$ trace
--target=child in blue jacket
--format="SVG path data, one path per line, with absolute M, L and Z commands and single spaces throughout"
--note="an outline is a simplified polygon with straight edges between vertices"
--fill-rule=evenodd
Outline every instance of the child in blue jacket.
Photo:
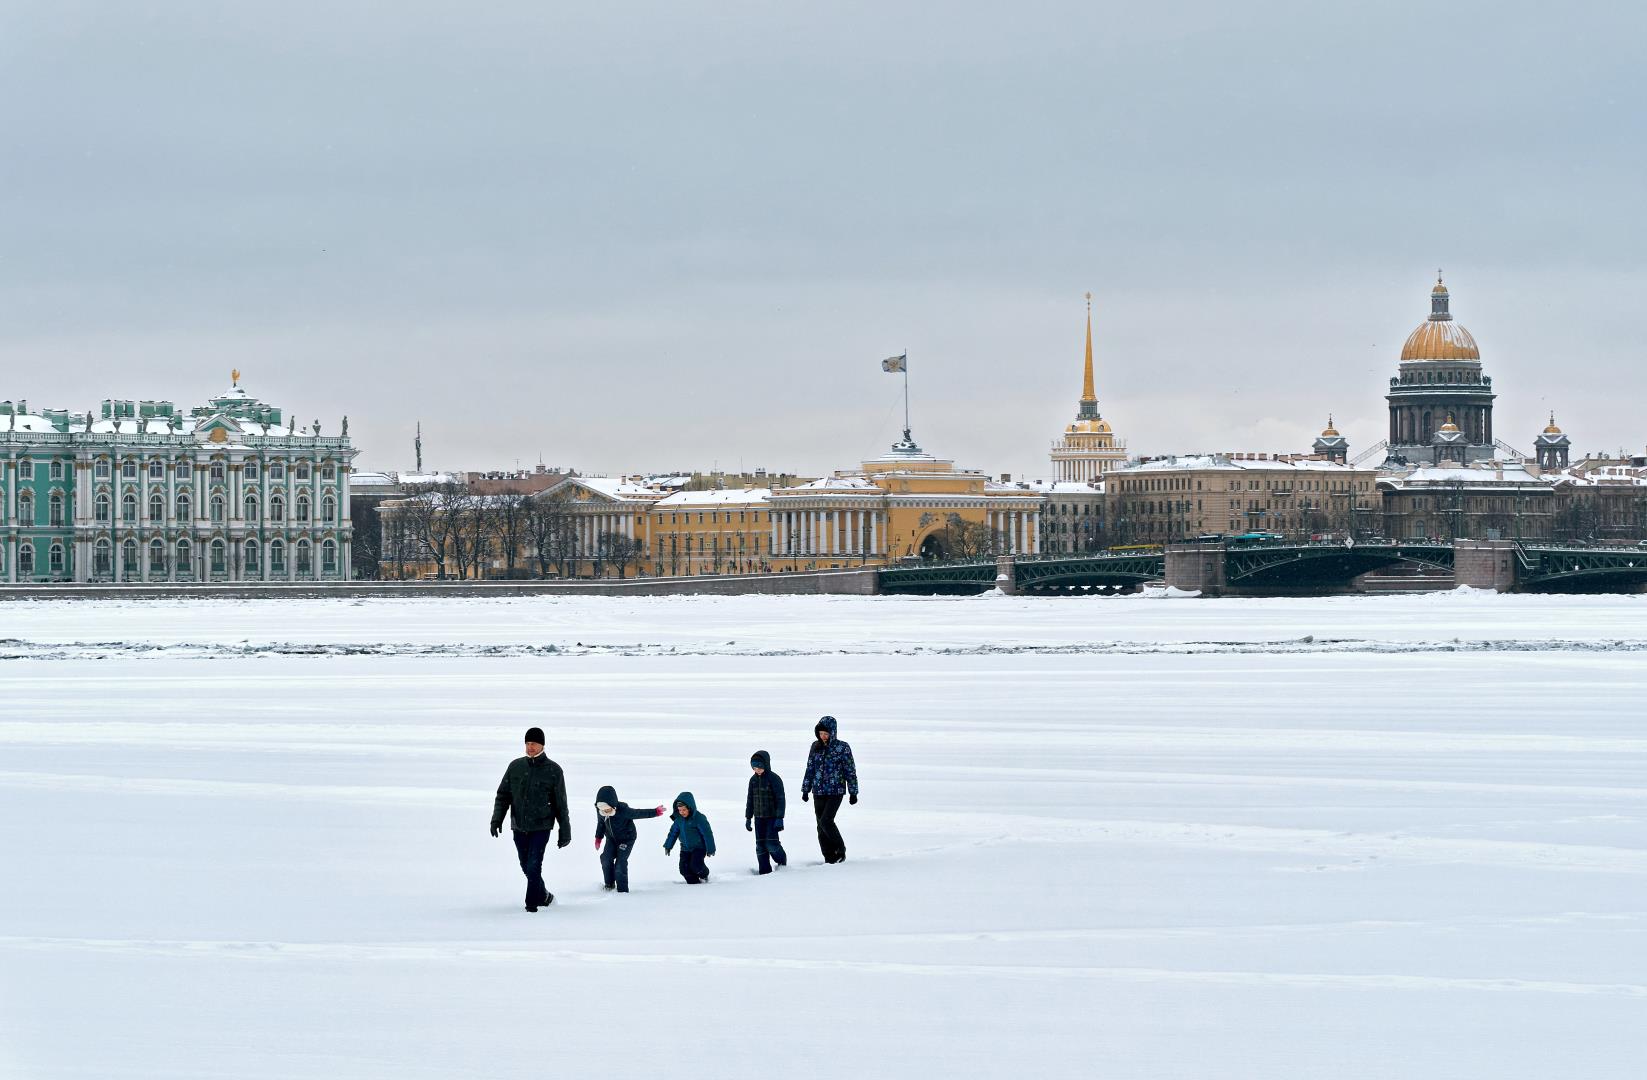
M 709 821 L 696 807 L 692 793 L 682 791 L 675 800 L 672 824 L 664 845 L 665 852 L 669 853 L 678 839 L 680 843 L 679 870 L 686 883 L 693 885 L 706 882 L 710 876 L 704 861 L 715 854 L 715 842 Z

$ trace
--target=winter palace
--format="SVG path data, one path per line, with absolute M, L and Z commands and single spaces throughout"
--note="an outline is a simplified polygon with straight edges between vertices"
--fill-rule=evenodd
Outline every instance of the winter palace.
M 184 413 L 168 401 L 104 400 L 98 416 L 55 410 L 30 411 L 26 402 L 0 401 L 0 580 L 7 582 L 162 582 L 340 580 L 350 577 L 352 528 L 349 513 L 350 446 L 345 418 L 338 436 L 321 436 L 319 420 L 304 429 L 241 389 L 238 370 L 229 391 Z

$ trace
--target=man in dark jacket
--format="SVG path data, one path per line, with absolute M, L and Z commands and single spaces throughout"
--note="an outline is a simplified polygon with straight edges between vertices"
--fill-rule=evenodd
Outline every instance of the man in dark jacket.
M 534 726 L 525 733 L 525 756 L 510 763 L 497 790 L 490 828 L 493 838 L 500 836 L 505 812 L 510 812 L 513 836 L 521 868 L 527 879 L 526 911 L 533 912 L 554 902 L 542 879 L 542 863 L 552 827 L 558 823 L 560 831 L 557 846 L 564 849 L 569 843 L 569 813 L 563 770 L 544 754 L 544 732 Z
M 825 715 L 814 727 L 815 739 L 810 751 L 803 781 L 803 803 L 814 791 L 818 797 L 814 803 L 820 847 L 826 863 L 837 863 L 845 860 L 846 852 L 844 841 L 834 821 L 844 796 L 848 796 L 854 806 L 858 800 L 859 789 L 853 754 L 850 745 L 838 739 L 836 719 Z
M 605 889 L 628 893 L 627 863 L 637 837 L 637 832 L 634 822 L 641 819 L 662 816 L 667 810 L 662 804 L 654 808 L 633 809 L 619 800 L 613 786 L 607 785 L 600 788 L 596 795 L 597 825 L 594 843 L 602 866 Z
M 761 749 L 753 755 L 750 762 L 752 773 L 749 783 L 745 807 L 746 831 L 754 831 L 759 874 L 771 873 L 774 860 L 780 868 L 788 863 L 780 839 L 785 811 L 785 793 L 782 779 L 771 770 L 769 753 Z

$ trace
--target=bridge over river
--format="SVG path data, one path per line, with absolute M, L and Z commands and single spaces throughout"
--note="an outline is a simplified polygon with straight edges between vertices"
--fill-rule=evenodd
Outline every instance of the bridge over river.
M 1455 540 L 1230 545 L 1220 542 L 1180 544 L 1156 552 L 994 557 L 889 567 L 878 571 L 879 592 L 890 594 L 971 594 L 998 587 L 1009 593 L 1049 593 L 1134 588 L 1153 581 L 1210 595 L 1302 595 L 1354 591 L 1356 579 L 1370 572 L 1407 563 L 1451 572 L 1457 584 L 1501 591 L 1632 592 L 1647 588 L 1647 547 L 1604 547 L 1520 543 L 1512 541 Z

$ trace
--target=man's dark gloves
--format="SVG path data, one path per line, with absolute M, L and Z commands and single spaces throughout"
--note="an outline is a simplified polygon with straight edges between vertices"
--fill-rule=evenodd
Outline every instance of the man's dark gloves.
M 557 843 L 557 848 L 564 848 L 570 845 L 570 838 L 564 829 L 560 833 Z
M 854 793 L 849 796 L 849 805 L 856 805 L 858 801 L 858 795 Z
M 492 823 L 490 827 L 490 834 L 494 839 L 501 835 L 501 823 Z

